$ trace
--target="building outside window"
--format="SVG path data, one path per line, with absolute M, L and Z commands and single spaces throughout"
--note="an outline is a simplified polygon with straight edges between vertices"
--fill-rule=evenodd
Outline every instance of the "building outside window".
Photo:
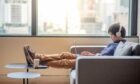
M 29 10 L 28 5 L 29 7 L 29 1 L 31 0 L 0 0 L 0 13 L 1 11 L 0 20 L 0 34 L 30 34 L 30 18 L 28 18 L 32 16 L 29 16 L 30 11 Z

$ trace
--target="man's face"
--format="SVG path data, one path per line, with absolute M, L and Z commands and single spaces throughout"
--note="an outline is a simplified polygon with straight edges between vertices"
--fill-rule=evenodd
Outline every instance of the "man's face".
M 119 38 L 115 35 L 111 33 L 109 33 L 110 37 L 113 41 L 117 41 L 118 39 Z

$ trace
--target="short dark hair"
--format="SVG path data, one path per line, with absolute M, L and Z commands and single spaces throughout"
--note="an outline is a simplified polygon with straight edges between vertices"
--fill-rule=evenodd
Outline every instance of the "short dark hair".
M 116 33 L 119 32 L 120 28 L 120 26 L 121 26 L 121 32 L 120 30 L 121 34 L 121 38 L 122 36 L 124 38 L 126 34 L 126 31 L 124 27 L 120 25 L 120 24 L 121 23 L 117 23 L 113 24 L 109 27 L 108 32 L 109 33 L 110 33 L 116 36 Z

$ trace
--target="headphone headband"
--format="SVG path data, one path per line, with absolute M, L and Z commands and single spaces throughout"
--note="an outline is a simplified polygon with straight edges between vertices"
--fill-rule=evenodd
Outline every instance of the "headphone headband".
M 119 31 L 115 34 L 119 37 L 121 37 L 121 31 L 123 26 L 121 25 L 120 24 Z
M 122 25 L 120 25 L 119 30 L 120 33 L 122 29 Z

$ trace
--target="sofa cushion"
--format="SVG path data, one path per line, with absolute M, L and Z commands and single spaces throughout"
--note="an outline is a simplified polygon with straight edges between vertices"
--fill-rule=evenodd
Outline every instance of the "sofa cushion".
M 135 56 L 140 56 L 140 45 L 137 45 L 134 49 L 132 53 L 134 57 Z
M 95 53 L 99 53 L 107 46 L 103 45 L 79 45 L 77 46 L 71 46 L 70 51 L 70 52 L 76 54 L 74 53 L 79 54 L 81 54 L 81 52 L 86 51 L 92 52 Z
M 126 43 L 120 42 L 117 47 L 114 53 L 114 56 L 128 56 L 132 55 L 132 43 L 130 42 L 124 42 Z
M 134 50 L 138 44 L 138 43 L 131 42 L 127 42 L 127 44 L 132 46 L 132 51 L 134 51 Z

